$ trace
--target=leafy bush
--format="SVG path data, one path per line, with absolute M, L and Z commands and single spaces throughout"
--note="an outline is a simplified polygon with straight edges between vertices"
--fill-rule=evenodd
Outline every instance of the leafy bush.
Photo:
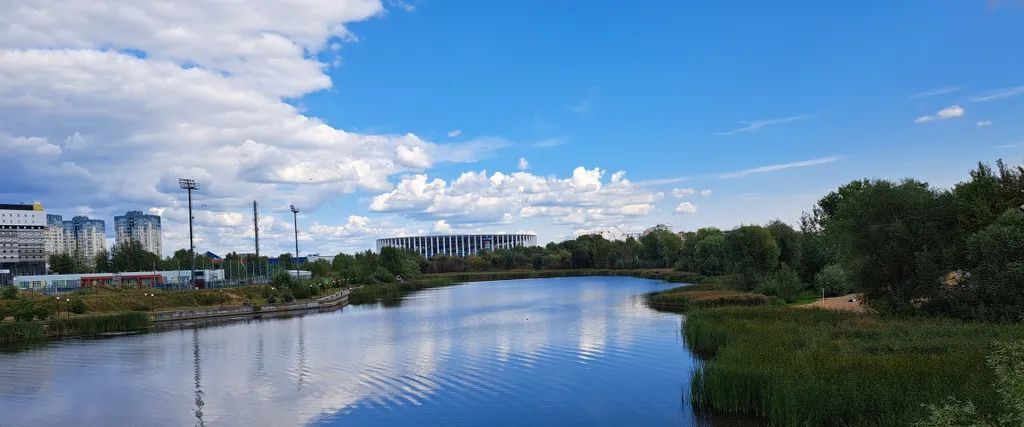
M 288 288 L 293 284 L 294 280 L 289 273 L 283 271 L 278 273 L 274 276 L 272 280 L 272 284 L 279 289 L 284 288 Z
M 970 402 L 961 402 L 954 398 L 950 398 L 945 405 L 929 404 L 923 405 L 928 413 L 926 417 L 913 424 L 914 427 L 989 427 L 993 425 L 980 417 L 974 404 Z
M 783 299 L 787 302 L 794 302 L 799 293 L 804 287 L 797 273 L 788 268 L 782 268 L 768 275 L 758 286 L 757 291 L 769 296 L 775 296 Z
M 0 298 L 5 299 L 15 299 L 18 294 L 18 288 L 14 286 L 3 286 L 0 292 Z
M 36 316 L 36 310 L 35 305 L 30 301 L 25 300 L 19 302 L 14 310 L 13 315 L 15 321 L 22 322 L 32 321 Z
M 81 298 L 75 296 L 69 303 L 68 310 L 73 313 L 78 314 L 84 314 L 86 311 L 86 306 L 84 302 Z
M 840 296 L 849 294 L 852 290 L 852 282 L 849 276 L 840 264 L 829 264 L 816 274 L 814 278 L 815 287 L 825 290 L 826 295 L 831 296 Z
M 962 402 L 951 396 L 944 405 L 929 404 L 923 405 L 928 414 L 921 420 L 915 423 L 914 427 L 944 427 L 965 426 L 970 427 L 1019 426 L 1024 425 L 1024 341 L 1014 341 L 1012 342 L 997 342 L 995 351 L 985 358 L 989 366 L 995 373 L 996 379 L 994 386 L 1000 397 L 1004 413 L 994 424 L 988 418 L 979 414 L 974 404 L 970 401 Z
M 34 316 L 39 320 L 45 320 L 49 318 L 54 314 L 54 310 L 47 306 L 40 304 L 36 304 L 34 308 Z

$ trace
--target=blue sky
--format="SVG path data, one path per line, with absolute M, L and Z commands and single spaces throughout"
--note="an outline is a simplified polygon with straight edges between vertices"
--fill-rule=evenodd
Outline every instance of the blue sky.
M 132 34 L 134 26 L 109 10 L 101 12 L 115 30 L 88 26 L 60 13 L 53 21 L 72 27 L 72 35 L 50 36 L 41 22 L 36 36 L 16 37 L 5 46 L 12 61 L 29 50 L 51 54 L 38 62 L 44 71 L 55 62 L 76 71 L 102 69 L 89 59 L 60 57 L 87 52 L 135 51 L 140 71 L 95 79 L 152 88 L 149 78 L 173 84 L 146 91 L 148 101 L 141 103 L 128 97 L 70 96 L 65 85 L 23 85 L 0 91 L 16 97 L 125 104 L 125 112 L 145 111 L 124 126 L 124 114 L 92 122 L 51 107 L 0 106 L 12 119 L 0 122 L 0 141 L 39 154 L 63 169 L 71 161 L 95 176 L 112 169 L 120 177 L 141 175 L 150 191 L 135 190 L 129 177 L 91 199 L 66 195 L 71 190 L 19 181 L 0 190 L 6 199 L 41 199 L 51 209 L 107 216 L 129 209 L 148 209 L 165 215 L 168 228 L 180 227 L 180 198 L 166 182 L 177 173 L 238 185 L 209 191 L 203 241 L 213 250 L 246 250 L 245 200 L 266 199 L 272 248 L 287 249 L 287 203 L 308 206 L 301 218 L 304 244 L 322 253 L 369 248 L 377 235 L 472 231 L 534 231 L 544 242 L 617 227 L 631 231 L 662 222 L 680 230 L 782 219 L 792 223 L 822 195 L 851 179 L 916 177 L 944 187 L 964 178 L 975 162 L 1004 158 L 1018 164 L 1024 149 L 1024 57 L 1024 4 L 992 1 L 826 2 L 635 3 L 548 1 L 498 2 L 340 2 L 303 11 L 253 7 L 252 15 L 269 19 L 261 27 L 227 9 L 222 27 L 149 11 L 152 39 Z M 327 139 L 296 129 L 288 117 L 237 125 L 238 117 L 262 117 L 291 105 L 302 120 L 322 120 L 332 131 L 369 139 L 357 145 L 334 133 Z M 74 152 L 76 133 L 95 150 L 157 161 L 145 180 L 145 172 Z M 159 29 L 179 28 L 223 38 L 222 43 L 200 43 Z M 240 98 L 254 92 L 268 108 L 253 112 L 222 100 Z M 212 122 L 187 114 L 210 103 L 210 112 L 240 111 Z M 175 92 L 174 84 L 202 94 L 167 97 L 165 105 L 153 106 L 153 94 Z M 150 150 L 171 137 L 196 139 L 176 150 Z M 0 73 L 15 82 L 38 69 L 6 67 Z M 583 177 L 566 185 L 578 167 L 597 172 L 599 185 Z M 487 171 L 485 179 L 452 186 L 463 173 Z M 285 39 L 253 53 L 246 48 L 266 42 L 268 33 Z M 417 174 L 425 184 L 444 179 L 445 186 L 414 190 Z M 202 164 L 220 156 L 244 159 L 233 164 Z M 493 179 L 495 171 L 507 177 L 520 170 L 520 157 L 528 164 L 517 178 Z M 170 248 L 182 242 L 180 233 L 168 229 Z M 196 154 L 197 159 L 176 161 L 172 153 Z M 120 58 L 103 58 L 103 66 L 118 67 Z M 175 123 L 156 131 L 146 128 L 154 122 Z M 43 138 L 48 147 L 29 146 L 32 137 Z M 626 184 L 612 182 L 617 171 L 625 171 Z M 43 127 L 48 116 L 67 125 Z M 537 191 L 515 191 L 536 184 Z

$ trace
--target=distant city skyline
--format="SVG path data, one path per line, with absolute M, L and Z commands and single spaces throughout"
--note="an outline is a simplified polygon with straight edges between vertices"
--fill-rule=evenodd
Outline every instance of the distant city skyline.
M 259 200 L 261 254 L 293 252 L 291 205 L 298 207 L 300 252 L 328 254 L 373 249 L 377 238 L 400 235 L 530 233 L 542 244 L 587 233 L 632 234 L 662 222 L 677 231 L 781 220 L 794 224 L 822 195 L 853 179 L 915 177 L 937 186 L 950 187 L 979 161 L 1020 163 L 1024 156 L 1024 59 L 1018 54 L 1024 34 L 1024 6 L 1019 2 L 872 2 L 862 3 L 668 2 L 622 3 L 311 0 L 301 7 L 281 7 L 275 2 L 251 1 L 244 6 L 176 1 L 174 12 L 149 2 L 108 4 L 77 0 L 51 5 L 20 0 L 0 5 L 0 26 L 12 29 L 0 42 L 0 161 L 7 167 L 0 194 L 2 203 L 41 201 L 51 213 L 107 219 L 134 210 L 161 217 L 162 257 L 188 245 L 188 212 L 178 177 L 199 182 L 194 205 L 196 251 L 221 253 L 253 251 L 252 200 Z M 107 247 L 116 242 L 116 230 L 106 230 Z

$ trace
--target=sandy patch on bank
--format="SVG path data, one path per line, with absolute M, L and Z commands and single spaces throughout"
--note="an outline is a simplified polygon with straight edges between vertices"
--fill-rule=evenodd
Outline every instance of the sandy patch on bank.
M 823 308 L 828 310 L 845 311 L 859 313 L 864 313 L 868 310 L 861 304 L 862 298 L 857 294 L 850 294 L 845 296 L 826 298 L 824 300 L 820 299 L 812 303 L 797 306 L 797 307 L 810 308 Z M 851 302 L 850 299 L 856 299 L 856 302 Z

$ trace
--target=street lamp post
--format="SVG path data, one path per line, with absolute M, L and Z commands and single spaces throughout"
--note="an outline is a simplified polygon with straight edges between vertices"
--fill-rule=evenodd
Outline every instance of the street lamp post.
M 296 281 L 300 279 L 298 264 L 299 251 L 298 247 L 297 232 L 297 214 L 299 211 L 294 205 L 290 205 L 290 209 L 293 214 L 294 231 L 295 241 L 295 257 L 293 261 L 295 264 Z
M 193 225 L 192 202 L 192 190 L 198 190 L 199 187 L 193 179 L 183 178 L 179 178 L 179 186 L 187 191 L 188 195 L 189 225 L 190 254 L 191 260 L 190 281 L 189 282 L 190 286 L 194 287 L 195 258 L 193 236 Z

